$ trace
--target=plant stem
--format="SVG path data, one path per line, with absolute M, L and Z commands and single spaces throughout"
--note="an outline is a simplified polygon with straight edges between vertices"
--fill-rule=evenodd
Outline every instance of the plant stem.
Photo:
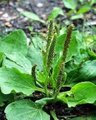
M 48 34 L 48 38 L 46 48 L 46 53 L 44 55 L 44 70 L 47 76 L 46 78 L 45 87 L 45 92 L 47 95 L 47 97 L 49 93 L 48 92 L 48 87 L 47 89 L 49 82 L 50 84 L 50 72 L 52 63 L 54 56 L 54 51 L 56 40 L 56 35 L 57 37 L 56 30 L 56 29 L 53 23 L 53 21 L 50 21 L 49 30 Z
M 54 56 L 54 51 L 56 40 L 56 33 L 54 33 L 54 37 L 52 41 L 48 52 L 48 56 L 47 63 L 48 71 L 50 72 L 51 67 Z
M 67 55 L 68 49 L 70 44 L 72 32 L 74 25 L 72 24 L 68 27 L 67 32 L 67 33 L 64 45 L 63 56 L 63 62 L 65 63 Z
M 70 44 L 71 38 L 73 27 L 73 25 L 70 25 L 67 30 L 67 33 L 66 38 L 64 43 L 64 47 L 62 59 L 60 66 L 60 70 L 57 80 L 57 87 L 55 93 L 55 99 L 57 96 L 58 95 L 63 83 L 63 81 L 66 79 L 66 76 L 64 72 L 65 68 L 65 64 L 68 50 Z M 62 79 L 64 78 L 64 80 Z
M 34 82 L 36 86 L 36 66 L 38 65 L 34 65 L 32 68 L 31 72 L 32 76 L 34 78 Z
M 48 37 L 47 42 L 46 51 L 46 53 L 49 47 L 53 37 L 53 33 L 54 25 L 53 21 L 50 21 L 49 26 L 49 27 L 48 31 L 49 29 L 48 33 Z
M 58 119 L 56 115 L 55 111 L 50 111 L 50 113 L 52 117 L 54 120 L 58 120 Z

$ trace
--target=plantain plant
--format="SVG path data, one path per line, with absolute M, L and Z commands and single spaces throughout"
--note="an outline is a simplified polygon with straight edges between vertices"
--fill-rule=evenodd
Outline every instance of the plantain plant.
M 96 87 L 95 83 L 88 81 L 84 81 L 80 82 L 77 78 L 78 72 L 85 73 L 84 65 L 88 68 L 87 64 L 91 66 L 96 63 L 95 61 L 90 63 L 88 61 L 90 57 L 87 53 L 87 45 L 86 48 L 80 39 L 82 38 L 80 33 L 76 31 L 73 31 L 73 25 L 68 26 L 67 30 L 65 30 L 64 34 L 61 34 L 62 30 L 58 30 L 58 27 L 54 21 L 50 21 L 48 32 L 48 34 L 45 41 L 40 37 L 36 36 L 32 38 L 31 44 L 27 45 L 27 38 L 25 34 L 22 30 L 18 30 L 14 31 L 0 40 L 0 89 L 1 87 L 0 94 L 0 106 L 3 106 L 5 104 L 6 108 L 5 109 L 6 119 L 9 120 L 50 120 L 50 114 L 53 118 L 55 120 L 57 119 L 56 115 L 53 109 L 49 114 L 44 111 L 43 107 L 49 103 L 53 104 L 58 101 L 62 102 L 70 107 L 74 107 L 79 104 L 91 103 L 94 104 L 96 100 L 96 93 L 93 92 L 96 91 Z M 95 70 L 90 74 L 89 70 L 90 79 L 96 77 Z M 66 86 L 70 86 L 70 90 L 65 91 L 61 92 L 61 89 Z M 79 62 L 74 64 L 73 65 L 72 61 Z M 86 80 L 89 76 L 86 74 Z M 96 69 L 94 66 L 92 69 Z M 76 76 L 75 74 L 76 71 Z

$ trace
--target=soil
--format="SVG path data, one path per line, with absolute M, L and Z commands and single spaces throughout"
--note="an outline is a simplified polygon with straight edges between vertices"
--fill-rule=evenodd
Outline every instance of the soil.
M 56 114 L 58 118 L 58 120 L 73 120 L 71 119 L 76 118 L 80 116 L 80 117 L 83 116 L 90 116 L 94 114 L 95 116 L 96 112 L 96 106 L 91 104 L 80 105 L 74 108 L 67 108 L 69 107 L 65 104 L 60 102 L 57 102 L 52 104 L 48 104 L 44 107 L 44 111 L 45 111 L 49 114 L 51 113 L 48 111 L 55 111 Z M 5 107 L 2 108 L 1 106 L 0 111 L 0 120 L 6 120 L 4 111 Z M 36 92 L 37 100 L 39 98 L 41 98 L 41 93 L 39 97 Z M 32 99 L 34 101 L 36 98 L 29 98 Z M 53 120 L 52 116 L 50 120 Z M 91 119 L 94 120 L 96 119 Z M 83 120 L 85 120 L 84 118 Z
M 45 106 L 45 111 L 47 111 L 49 113 L 50 110 L 56 111 L 55 112 L 59 120 L 71 120 L 72 118 L 76 118 L 80 116 L 89 116 L 93 114 L 94 112 L 95 110 L 96 112 L 96 106 L 90 104 L 80 105 L 74 108 L 68 108 L 66 104 L 65 106 L 63 103 L 58 102 L 54 104 L 49 104 Z M 53 120 L 52 117 L 51 120 Z
M 30 11 L 36 13 L 41 19 L 46 20 L 47 20 L 47 16 L 50 14 L 51 10 L 55 7 L 61 7 L 63 9 L 64 15 L 65 16 L 59 16 L 57 19 L 57 20 L 60 24 L 67 25 L 70 23 L 74 23 L 75 26 L 80 27 L 80 25 L 82 29 L 83 24 L 84 20 L 88 26 L 92 25 L 95 26 L 96 24 L 96 16 L 94 12 L 92 11 L 85 14 L 83 19 L 73 20 L 72 21 L 68 15 L 67 17 L 67 13 L 69 10 L 65 8 L 63 3 L 62 0 L 9 0 L 9 3 L 5 1 L 6 2 L 0 2 L 0 35 L 5 34 L 6 34 L 11 31 L 15 29 L 19 29 L 20 28 L 24 30 L 27 34 L 31 34 L 29 32 L 28 26 L 32 27 L 34 31 L 38 32 L 42 31 L 46 31 L 46 26 L 38 22 L 34 22 L 30 21 L 21 15 L 20 14 L 19 9 Z M 3 1 L 5 0 L 0 0 Z M 95 5 L 94 6 L 95 8 Z
M 6 120 L 4 112 L 4 106 L 3 109 L 1 106 L 0 108 L 0 120 Z
M 64 16 L 60 16 L 57 18 L 57 22 L 58 22 L 61 24 L 66 25 L 69 23 L 73 23 L 76 25 L 74 26 L 81 27 L 82 28 L 84 20 L 81 19 L 77 20 L 70 20 L 70 19 L 66 14 L 68 10 L 68 9 L 65 8 L 62 2 L 62 0 L 9 0 L 9 2 L 7 2 L 3 0 L 1 0 L 0 3 L 0 36 L 2 36 L 6 34 L 15 29 L 23 29 L 27 34 L 27 36 L 30 36 L 30 31 L 28 27 L 32 27 L 34 32 L 46 32 L 48 27 L 38 22 L 34 22 L 30 21 L 24 17 L 19 14 L 19 10 L 21 9 L 31 11 L 37 14 L 41 19 L 46 20 L 47 20 L 47 17 L 50 13 L 53 8 L 54 7 L 58 6 L 62 8 L 64 12 Z M 57 115 L 59 120 L 70 120 L 74 117 L 85 115 L 89 115 L 95 111 L 96 111 L 96 106 L 90 104 L 82 105 L 78 106 L 74 108 L 68 108 L 67 105 L 65 105 L 62 103 L 57 102 L 59 103 L 49 104 L 44 107 L 44 110 L 49 113 L 49 110 L 53 110 L 55 111 Z M 92 11 L 90 12 L 89 12 L 85 15 L 84 19 L 87 20 L 88 26 L 92 24 L 94 26 L 96 26 L 96 16 L 94 12 Z M 4 113 L 4 108 L 0 108 L 0 120 L 6 120 Z M 35 98 L 37 96 L 39 100 L 42 96 L 40 93 L 35 93 L 34 97 L 35 95 Z M 60 90 L 62 91 L 66 90 L 64 89 Z M 32 98 L 34 100 L 36 99 L 34 98 L 34 99 Z

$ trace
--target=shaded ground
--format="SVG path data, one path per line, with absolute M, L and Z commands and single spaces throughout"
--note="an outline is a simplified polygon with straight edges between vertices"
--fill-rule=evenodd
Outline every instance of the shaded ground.
M 47 1 L 43 0 L 22 0 L 18 1 L 10 1 L 9 4 L 6 2 L 2 2 L 0 5 L 0 33 L 4 32 L 2 33 L 8 32 L 15 28 L 27 29 L 28 26 L 32 26 L 35 30 L 39 31 L 40 28 L 41 30 L 43 25 L 41 23 L 35 22 L 36 23 L 28 21 L 25 17 L 21 16 L 19 12 L 17 11 L 20 9 L 31 11 L 35 13 L 41 17 L 42 19 L 46 20 L 48 15 L 55 6 L 59 6 L 63 7 L 63 6 L 62 2 L 59 1 L 58 3 L 58 0 L 54 1 L 50 0 Z
M 81 120 L 82 119 L 82 120 L 89 120 L 89 119 L 87 119 L 86 117 L 90 116 L 89 117 L 92 117 L 90 120 L 96 120 L 96 106 L 90 104 L 81 105 L 74 108 L 68 108 L 67 105 L 64 105 L 63 103 L 58 102 L 54 104 L 48 104 L 48 105 L 46 105 L 44 108 L 45 111 L 49 114 L 51 113 L 49 111 L 54 111 L 56 114 L 58 118 L 58 120 L 77 120 L 78 119 L 78 120 Z M 5 119 L 4 108 L 0 108 L 0 120 L 6 120 L 6 118 Z M 85 119 L 84 118 L 82 118 L 83 115 L 85 117 Z M 52 116 L 50 120 L 53 120 Z M 78 119 L 78 117 L 81 117 L 80 119 Z M 94 118 L 92 116 L 95 116 Z M 74 119 L 74 118 L 77 118 L 77 119 Z
M 38 22 L 34 22 L 30 21 L 21 15 L 20 16 L 19 9 L 21 9 L 31 11 L 35 13 L 40 16 L 41 19 L 46 20 L 47 18 L 47 17 L 51 11 L 54 7 L 58 6 L 62 8 L 64 12 L 64 16 L 60 17 L 59 16 L 57 20 L 61 23 L 64 24 L 68 24 L 69 22 L 73 22 L 75 25 L 76 26 L 78 25 L 79 26 L 83 25 L 83 21 L 85 20 L 81 20 L 82 19 L 72 21 L 67 15 L 67 13 L 68 9 L 65 8 L 63 2 L 62 4 L 62 0 L 10 0 L 9 4 L 6 2 L 0 2 L 0 31 L 1 35 L 2 33 L 6 34 L 4 33 L 14 30 L 12 29 L 20 28 L 26 30 L 24 31 L 28 30 L 28 26 L 32 26 L 34 29 L 34 31 L 40 31 L 38 30 L 45 31 L 46 26 L 45 26 L 42 24 Z M 90 12 L 88 12 L 84 17 L 84 19 L 87 20 L 88 25 L 96 25 L 96 16 L 94 12 L 92 11 Z
M 57 103 L 55 104 L 51 105 L 53 104 L 50 105 L 50 104 L 44 107 L 47 109 L 48 112 L 50 109 L 55 111 L 58 118 L 58 120 L 75 120 L 72 118 L 78 118 L 80 116 L 90 116 L 94 114 L 95 116 L 96 113 L 93 112 L 96 111 L 96 106 L 89 104 L 81 105 L 74 108 L 69 108 L 65 105 L 61 103 Z M 81 119 L 84 120 L 88 120 L 86 119 Z M 96 119 L 91 119 L 94 120 Z

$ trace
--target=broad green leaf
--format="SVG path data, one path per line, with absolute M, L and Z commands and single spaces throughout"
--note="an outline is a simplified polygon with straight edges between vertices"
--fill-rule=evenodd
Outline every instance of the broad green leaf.
M 59 15 L 64 15 L 63 12 L 63 10 L 61 9 L 62 8 L 57 7 L 53 8 L 53 9 L 49 16 L 48 15 L 48 20 L 53 20 Z
M 46 83 L 46 77 L 47 79 L 45 72 L 39 71 L 41 72 L 37 72 L 37 81 L 44 85 L 45 81 Z
M 30 100 L 19 100 L 21 101 L 17 101 L 10 104 L 6 107 L 5 111 L 7 120 L 50 120 L 50 116 L 41 109 L 38 105 L 38 104 L 35 103 Z
M 76 81 L 76 79 L 79 75 L 78 74 L 78 69 L 80 64 L 85 60 L 86 60 L 87 57 L 88 59 L 88 54 L 86 49 L 86 45 L 82 35 L 79 31 L 73 31 L 71 39 L 71 41 L 68 51 L 66 62 L 66 72 L 68 73 L 67 76 L 66 84 L 69 85 L 73 85 L 73 81 Z M 61 35 L 57 38 L 56 49 L 55 49 L 57 54 L 59 54 L 62 52 L 64 44 L 64 42 L 66 34 L 62 34 L 64 35 Z M 58 60 L 59 56 L 60 55 L 58 55 L 56 59 Z M 53 62 L 56 63 L 56 60 Z
M 85 51 L 82 47 L 82 49 L 80 49 L 80 51 L 72 60 L 67 63 L 66 64 L 67 79 L 66 82 L 67 85 L 72 85 L 72 86 L 80 81 L 84 81 L 84 79 L 79 77 L 81 73 L 79 72 L 81 68 L 81 66 L 84 62 L 85 64 L 86 59 L 89 57 L 87 52 L 85 48 Z M 83 44 L 82 46 L 84 47 Z M 87 78 L 86 80 L 88 80 Z
M 29 19 L 34 21 L 38 21 L 44 23 L 46 22 L 44 21 L 43 20 L 39 18 L 39 16 L 32 12 L 27 11 L 23 11 L 20 13 Z
M 46 45 L 46 41 L 39 36 L 34 36 L 36 37 L 32 37 L 32 43 L 35 48 L 41 50 L 45 50 Z
M 14 31 L 9 34 L 8 35 L 1 39 L 0 44 L 0 51 L 8 55 L 7 56 L 7 58 L 9 54 L 18 53 L 19 52 L 25 55 L 26 55 L 27 51 L 27 38 L 25 34 L 22 30 L 18 30 Z
M 71 17 L 71 20 L 82 19 L 83 19 L 84 15 L 83 17 L 83 14 L 77 14 L 79 15 L 75 15 Z
M 91 9 L 91 6 L 89 5 L 85 5 L 83 6 L 78 10 L 77 14 L 83 14 L 87 12 Z
M 90 59 L 89 61 L 85 62 L 81 67 L 79 70 L 77 79 L 82 81 L 87 80 L 85 81 L 91 80 L 89 81 L 94 80 L 95 82 L 96 76 L 96 60 L 91 61 Z
M 69 107 L 75 107 L 76 105 L 90 103 L 90 104 L 94 104 L 96 100 L 96 92 L 93 91 L 96 91 L 96 85 L 91 82 L 82 82 L 80 83 L 79 83 L 72 87 L 70 91 L 66 92 L 63 92 L 59 94 L 58 99 L 68 104 Z
M 35 64 L 37 65 L 37 69 L 41 70 L 42 68 L 43 63 L 41 62 L 43 62 L 42 59 L 42 55 L 40 51 L 41 50 L 36 49 L 33 45 L 31 45 L 29 50 L 28 53 L 27 58 L 31 61 L 32 65 L 36 65 Z
M 8 67 L 7 68 L 15 68 L 18 69 L 21 72 L 23 73 L 29 73 L 29 74 L 31 73 L 31 69 L 32 67 L 27 65 L 27 67 L 24 68 L 24 67 L 26 64 L 24 64 L 24 66 L 22 66 L 18 64 L 17 63 L 8 59 L 4 59 L 3 62 L 2 66 Z M 30 68 L 28 68 L 29 66 Z M 27 69 L 28 68 L 28 69 Z
M 10 67 L 8 68 L 14 67 L 18 68 L 16 69 L 21 68 L 21 69 L 18 70 L 21 70 L 22 69 L 21 73 L 22 72 L 26 73 L 31 74 L 31 71 L 32 65 L 30 61 L 29 59 L 28 61 L 28 58 L 22 54 L 20 53 L 18 53 L 14 54 L 16 53 L 8 55 L 9 59 L 4 60 L 7 61 L 2 64 L 4 65 L 2 66 Z M 11 65 L 7 64 L 6 62 L 8 62 L 9 60 Z
M 16 69 L 14 68 L 11 69 L 7 68 L 0 68 L 0 83 L 1 91 L 5 94 L 9 94 L 13 91 L 15 91 L 17 93 L 22 93 L 28 95 L 32 94 L 34 91 L 35 90 L 36 90 L 35 84 L 33 79 L 32 76 L 27 74 L 21 73 Z
M 70 9 L 75 10 L 77 6 L 77 1 L 75 0 L 63 0 L 65 7 Z
M 42 52 L 45 48 L 46 43 L 40 38 L 38 37 L 33 37 L 32 39 L 32 43 L 29 47 L 28 54 L 27 52 L 27 57 L 31 62 L 32 65 L 36 65 L 35 64 L 37 65 L 37 69 L 42 70 L 43 60 L 42 56 Z
M 80 116 L 82 117 L 71 118 L 71 120 L 96 120 L 96 113 L 92 115 Z
M 82 33 L 81 35 L 79 31 L 74 31 L 72 34 L 71 41 L 68 51 L 66 62 L 70 61 L 72 58 L 72 56 L 76 56 L 78 53 L 81 47 L 82 41 L 81 43 L 82 39 Z M 56 45 L 55 50 L 57 54 L 61 54 L 59 53 L 63 51 L 63 49 L 64 43 L 66 35 L 67 34 L 62 34 L 64 35 L 60 35 L 57 39 L 57 41 Z
M 71 60 L 72 56 L 76 56 L 79 52 L 80 46 L 81 48 L 80 44 L 82 40 L 82 35 L 78 32 L 80 31 L 74 31 L 71 38 L 71 42 L 68 50 L 67 61 L 70 60 Z
M 8 60 L 12 61 L 11 62 L 11 66 L 7 66 L 9 65 L 4 63 L 3 65 L 7 67 L 14 67 L 19 68 L 16 66 L 22 67 L 22 72 L 31 73 L 31 69 L 32 65 L 31 63 L 26 57 L 28 49 L 27 46 L 27 38 L 25 34 L 22 30 L 17 30 L 11 33 L 5 37 L 0 41 L 0 52 L 4 53 L 7 58 L 6 62 Z

